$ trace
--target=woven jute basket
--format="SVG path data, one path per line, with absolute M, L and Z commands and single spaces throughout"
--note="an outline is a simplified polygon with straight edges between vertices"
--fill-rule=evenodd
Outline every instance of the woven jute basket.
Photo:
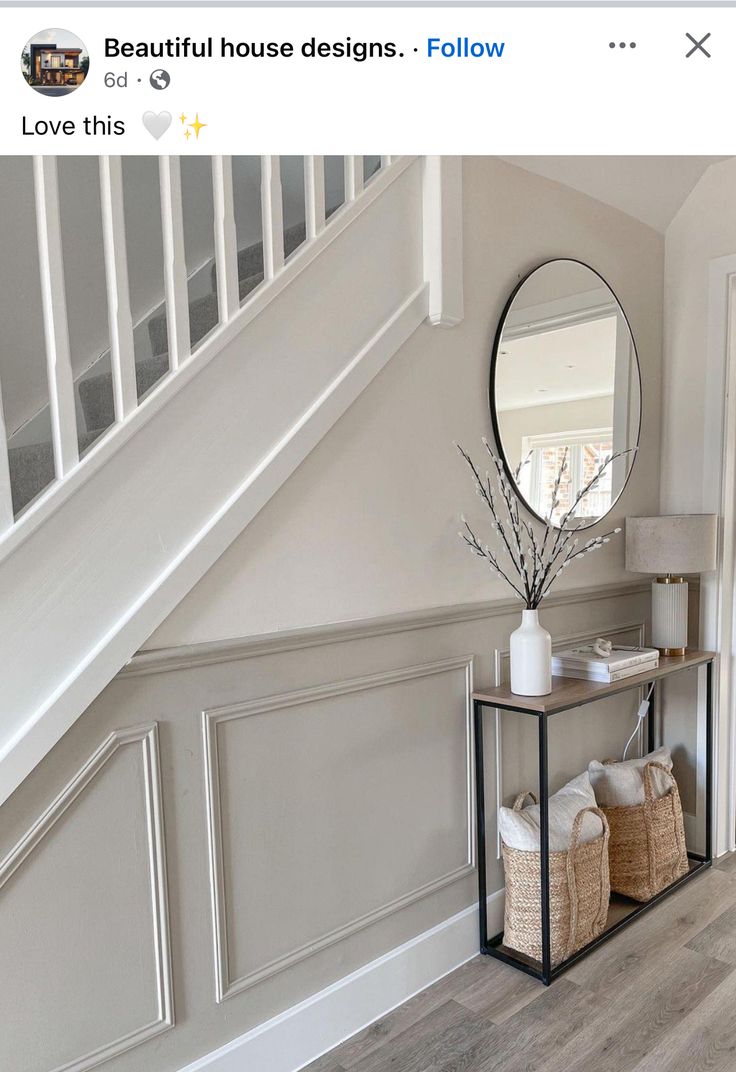
M 549 854 L 550 930 L 551 962 L 557 964 L 598 936 L 605 928 L 610 894 L 608 859 L 609 828 L 605 814 L 599 808 L 591 806 L 582 809 L 577 815 L 573 826 L 569 851 L 556 851 Z M 538 961 L 542 960 L 541 906 L 541 856 L 540 852 L 515 850 L 503 843 L 502 848 L 506 882 L 504 944 Z M 593 841 L 579 843 L 583 819 L 588 811 L 600 817 L 603 829 L 601 835 Z M 536 803 L 533 793 L 521 793 L 512 806 L 518 811 L 528 795 Z
M 602 807 L 610 827 L 609 859 L 611 888 L 618 893 L 640 902 L 647 901 L 688 871 L 682 809 L 678 787 L 672 774 L 662 764 L 651 762 L 644 767 L 643 774 L 645 801 L 641 804 L 626 806 Z M 654 768 L 664 771 L 671 780 L 671 787 L 663 797 L 656 799 L 651 773 Z

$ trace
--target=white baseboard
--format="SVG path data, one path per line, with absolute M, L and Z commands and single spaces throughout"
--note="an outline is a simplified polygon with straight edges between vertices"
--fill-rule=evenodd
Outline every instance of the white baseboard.
M 183 1068 L 180 1072 L 240 1072 L 247 1067 L 262 1072 L 296 1072 L 478 954 L 478 906 L 471 906 L 343 978 L 282 1013 Z M 500 890 L 488 897 L 489 933 L 498 933 L 503 927 L 504 890 Z

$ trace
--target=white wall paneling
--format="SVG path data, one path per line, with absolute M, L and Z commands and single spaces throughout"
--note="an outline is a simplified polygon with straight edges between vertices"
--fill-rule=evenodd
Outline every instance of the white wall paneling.
M 383 672 L 204 713 L 208 825 L 217 1001 L 227 998 L 464 877 L 474 868 L 471 741 L 472 658 L 463 657 Z M 277 827 L 268 838 L 265 860 L 258 858 L 259 835 L 247 845 L 258 800 L 270 815 L 283 809 L 302 832 L 294 858 L 281 868 L 272 847 L 280 843 Z M 288 786 L 298 784 L 303 762 L 311 761 L 322 768 L 309 776 L 324 785 L 334 780 L 334 797 L 326 790 L 313 815 L 309 792 L 294 811 Z M 383 738 L 390 753 L 406 748 L 409 764 L 425 764 L 426 801 L 416 781 L 411 807 L 405 799 L 405 778 L 378 743 Z M 274 914 L 280 922 L 268 945 L 285 945 L 276 957 L 253 956 L 246 946 L 269 929 L 269 920 L 258 919 L 259 904 L 265 901 L 267 915 Z M 345 855 L 344 888 L 337 889 L 333 870 L 323 877 L 318 861 L 326 843 Z M 432 836 L 432 824 L 453 829 L 449 845 L 439 836 L 428 858 L 418 867 L 411 848 Z M 309 915 L 307 888 L 315 883 L 312 926 L 294 925 L 293 895 L 298 888 L 305 913 Z M 264 770 L 261 758 L 264 748 L 281 757 L 276 767 Z M 324 908 L 334 917 L 346 918 L 321 932 Z M 224 799 L 222 762 L 228 765 L 229 800 Z M 239 925 L 245 934 L 233 951 L 232 928 Z M 342 817 L 319 816 L 329 801 Z M 460 796 L 440 803 L 450 784 Z M 254 872 L 270 889 L 253 890 Z M 431 825 L 422 830 L 421 816 L 433 810 Z M 234 848 L 245 857 L 241 876 Z M 360 745 L 355 738 L 357 724 L 365 727 Z M 309 739 L 318 743 L 319 759 L 310 748 Z M 375 875 L 383 869 L 383 880 L 375 890 Z M 321 823 L 340 828 L 327 835 Z M 393 771 L 392 783 L 385 782 L 387 768 Z M 439 739 L 442 755 L 431 754 Z M 407 738 L 402 722 L 417 736 Z M 340 741 L 340 724 L 350 729 Z M 313 851 L 305 856 L 305 845 L 313 841 Z M 257 769 L 263 770 L 265 781 L 261 785 Z M 293 749 L 297 765 L 288 764 Z M 443 770 L 445 785 L 436 777 Z M 356 847 L 363 866 L 355 858 Z
M 518 623 L 518 600 L 439 608 L 158 653 L 142 653 L 112 682 L 3 807 L 0 848 L 18 862 L 36 818 L 48 810 L 48 786 L 76 785 L 91 739 L 105 738 L 112 754 L 2 888 L 14 911 L 0 913 L 0 939 L 12 950 L 13 986 L 0 985 L 0 1003 L 39 990 L 32 953 L 21 942 L 17 912 L 33 912 L 54 955 L 41 948 L 50 988 L 67 996 L 72 1009 L 98 1009 L 83 1025 L 72 1013 L 68 1030 L 73 1052 L 54 1049 L 61 1034 L 46 1026 L 20 1038 L 21 1047 L 36 1047 L 35 1064 L 46 1072 L 145 1030 L 160 1014 L 150 833 L 146 818 L 146 777 L 140 754 L 151 728 L 137 725 L 141 717 L 155 717 L 161 728 L 162 768 L 177 1009 L 177 1027 L 136 1048 L 110 1057 L 109 1072 L 138 1072 L 139 1067 L 231 1069 L 233 1062 L 290 1072 L 472 955 L 477 941 L 473 789 L 469 717 L 470 665 L 479 684 L 493 681 L 495 658 Z M 646 617 L 649 601 L 648 583 L 560 591 L 547 602 L 545 623 L 559 643 L 572 637 L 611 634 Z M 586 732 L 555 722 L 550 740 L 554 777 L 567 779 L 630 732 L 631 712 L 602 706 L 585 714 Z M 534 784 L 537 757 L 511 725 L 502 742 L 504 786 L 508 792 Z M 492 853 L 487 860 L 494 928 L 501 929 L 503 870 Z M 496 757 L 487 723 L 487 822 L 492 830 Z M 109 974 L 123 1000 L 108 1005 L 104 981 Z M 91 977 L 85 966 L 100 949 L 106 964 Z M 3 1023 L 18 1021 L 17 1009 L 2 1008 Z M 99 1024 L 105 1035 L 91 1038 L 86 1023 Z M 566 747 L 554 750 L 559 726 Z
M 157 725 L 113 730 L 0 862 L 0 892 L 3 898 L 2 939 L 4 952 L 0 1004 L 4 1027 L 0 1044 L 0 1063 L 5 1068 L 32 1067 L 64 1072 L 85 1072 L 168 1030 L 174 1023 L 169 937 L 168 908 Z

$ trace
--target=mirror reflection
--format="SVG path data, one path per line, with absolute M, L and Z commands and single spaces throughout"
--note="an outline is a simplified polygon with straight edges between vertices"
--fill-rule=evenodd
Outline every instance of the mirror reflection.
M 608 513 L 623 489 L 634 462 L 639 435 L 641 398 L 638 358 L 628 321 L 612 290 L 594 270 L 575 260 L 553 260 L 532 271 L 512 295 L 497 333 L 491 374 L 491 408 L 496 438 L 507 472 L 527 506 L 544 521 L 549 517 L 556 527 L 588 527 Z

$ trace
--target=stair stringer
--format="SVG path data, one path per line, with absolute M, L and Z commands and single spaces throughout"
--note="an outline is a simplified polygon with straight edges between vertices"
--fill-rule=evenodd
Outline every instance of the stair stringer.
M 133 432 L 65 496 L 43 521 L 0 553 L 0 650 L 3 664 L 0 706 L 0 803 L 9 795 L 204 574 L 427 316 L 429 296 L 422 260 L 422 161 L 413 162 L 241 331 L 233 321 L 214 334 L 192 360 L 199 367 L 149 420 L 140 419 Z

